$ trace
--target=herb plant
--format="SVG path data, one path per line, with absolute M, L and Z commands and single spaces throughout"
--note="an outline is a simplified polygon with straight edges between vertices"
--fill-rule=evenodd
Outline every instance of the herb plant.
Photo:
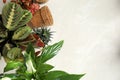
M 17 61 L 9 61 L 4 69 L 4 73 L 2 75 L 1 73 L 0 79 L 3 80 L 8 80 L 6 79 L 13 80 L 78 80 L 84 76 L 84 74 L 70 74 L 66 72 L 59 70 L 51 70 L 55 67 L 49 64 L 47 64 L 47 61 L 54 57 L 58 52 L 61 48 L 63 44 L 63 41 L 61 41 L 52 45 L 49 45 L 45 47 L 41 50 L 41 54 L 39 55 L 35 55 L 35 50 L 32 45 L 33 44 L 29 44 L 26 50 L 23 54 L 24 55 L 24 59 L 23 62 Z M 11 71 L 9 70 L 14 70 L 17 72 L 9 74 L 5 73 L 9 71 Z
M 52 33 L 50 29 L 43 26 L 44 27 L 38 28 L 34 28 L 30 26 L 28 26 L 29 21 L 33 18 L 34 15 L 31 13 L 35 13 L 37 9 L 38 8 L 33 9 L 33 7 L 29 10 L 30 9 L 26 9 L 29 8 L 32 1 L 32 7 L 34 2 L 36 4 L 37 4 L 41 2 L 42 0 L 10 0 L 13 2 L 6 3 L 4 7 L 3 8 L 2 13 L 0 16 L 0 57 L 3 56 L 5 61 L 6 61 L 6 65 L 4 68 L 3 73 L 0 74 L 0 80 L 77 80 L 81 79 L 84 75 L 85 74 L 70 74 L 64 71 L 58 70 L 53 70 L 54 66 L 47 63 L 47 61 L 51 59 L 58 53 L 62 46 L 64 41 L 60 41 L 52 45 L 47 44 L 51 41 L 51 39 Z M 40 51 L 36 51 L 36 48 L 40 49 L 38 50 Z M 12 73 L 8 72 L 10 71 L 14 71 Z M 6 2 L 6 0 L 2 0 L 5 2 Z M 26 5 L 28 4 L 29 2 L 29 5 Z M 46 17 L 45 20 L 47 20 Z

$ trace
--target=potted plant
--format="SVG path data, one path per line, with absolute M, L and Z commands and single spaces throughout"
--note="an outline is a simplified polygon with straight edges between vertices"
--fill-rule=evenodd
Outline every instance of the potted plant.
M 0 74 L 0 80 L 77 80 L 82 79 L 80 78 L 84 76 L 84 74 L 70 74 L 64 71 L 58 70 L 51 70 L 55 67 L 47 63 L 47 61 L 54 57 L 62 47 L 64 41 L 60 41 L 52 45 L 49 45 L 48 43 L 51 39 L 52 32 L 47 28 L 43 26 L 48 26 L 53 24 L 53 19 L 49 10 L 46 6 L 40 9 L 41 8 L 35 9 L 33 12 L 30 10 L 34 8 L 30 8 L 28 7 L 34 4 L 35 5 L 39 3 L 43 3 L 38 0 L 14 0 L 10 0 L 13 2 L 6 3 L 3 8 L 2 13 L 0 17 L 0 34 L 1 32 L 0 39 L 0 47 L 1 57 L 4 57 L 5 62 L 6 60 L 6 65 L 4 69 L 4 72 Z M 38 15 L 40 21 L 38 21 L 42 23 L 36 23 L 37 21 L 35 20 Z M 12 74 L 8 72 L 12 70 L 14 70 Z M 39 51 L 34 50 L 39 47 Z M 49 15 L 49 17 L 44 16 L 46 15 Z M 24 1 L 28 1 L 29 5 L 28 3 Z M 47 10 L 47 14 L 46 12 L 45 10 Z M 41 15 L 44 14 L 43 16 Z M 46 19 L 47 17 L 47 21 Z

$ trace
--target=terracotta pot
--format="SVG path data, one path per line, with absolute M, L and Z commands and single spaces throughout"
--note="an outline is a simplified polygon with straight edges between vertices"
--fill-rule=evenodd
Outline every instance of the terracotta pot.
M 47 2 L 49 0 L 36 0 L 36 2 L 42 4 Z
M 32 18 L 30 22 L 27 24 L 33 28 L 44 27 L 53 25 L 53 19 L 50 11 L 48 7 L 49 6 L 44 6 L 36 12 L 35 13 Z

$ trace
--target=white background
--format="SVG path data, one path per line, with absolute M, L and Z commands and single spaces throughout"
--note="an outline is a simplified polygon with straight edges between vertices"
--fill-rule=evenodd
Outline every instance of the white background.
M 52 60 L 48 62 L 52 64 L 57 68 L 54 69 L 59 69 L 64 70 L 71 73 L 86 73 L 86 75 L 80 80 L 120 80 L 120 0 L 50 0 L 47 4 L 51 10 L 52 13 L 54 18 L 54 25 L 55 26 L 51 27 L 54 32 L 55 30 L 54 37 L 52 43 L 57 42 L 61 40 L 65 41 L 64 45 L 62 49 L 57 56 L 52 59 Z M 0 65 L 1 68 L 4 65 L 1 60 Z M 1 7 L 3 5 L 0 5 L 0 9 Z M 2 71 L 2 68 L 1 69 L 0 71 Z

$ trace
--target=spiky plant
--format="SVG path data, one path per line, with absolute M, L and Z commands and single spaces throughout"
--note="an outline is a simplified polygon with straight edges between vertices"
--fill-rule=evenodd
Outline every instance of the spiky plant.
M 44 43 L 45 44 L 47 45 L 50 40 L 51 42 L 52 34 L 53 33 L 50 28 L 44 27 L 42 27 L 38 29 L 34 29 L 34 31 L 41 39 Z
M 32 29 L 28 26 L 26 26 L 26 22 L 27 23 L 31 20 L 32 16 L 32 15 L 29 11 L 25 10 L 22 9 L 18 4 L 10 2 L 11 3 L 8 3 L 3 7 L 2 14 L 0 17 L 0 51 L 3 56 L 11 60 L 13 60 L 19 57 L 20 56 L 22 55 L 16 54 L 17 53 L 21 53 L 21 49 L 19 48 L 20 46 L 19 44 L 27 38 L 31 33 Z

